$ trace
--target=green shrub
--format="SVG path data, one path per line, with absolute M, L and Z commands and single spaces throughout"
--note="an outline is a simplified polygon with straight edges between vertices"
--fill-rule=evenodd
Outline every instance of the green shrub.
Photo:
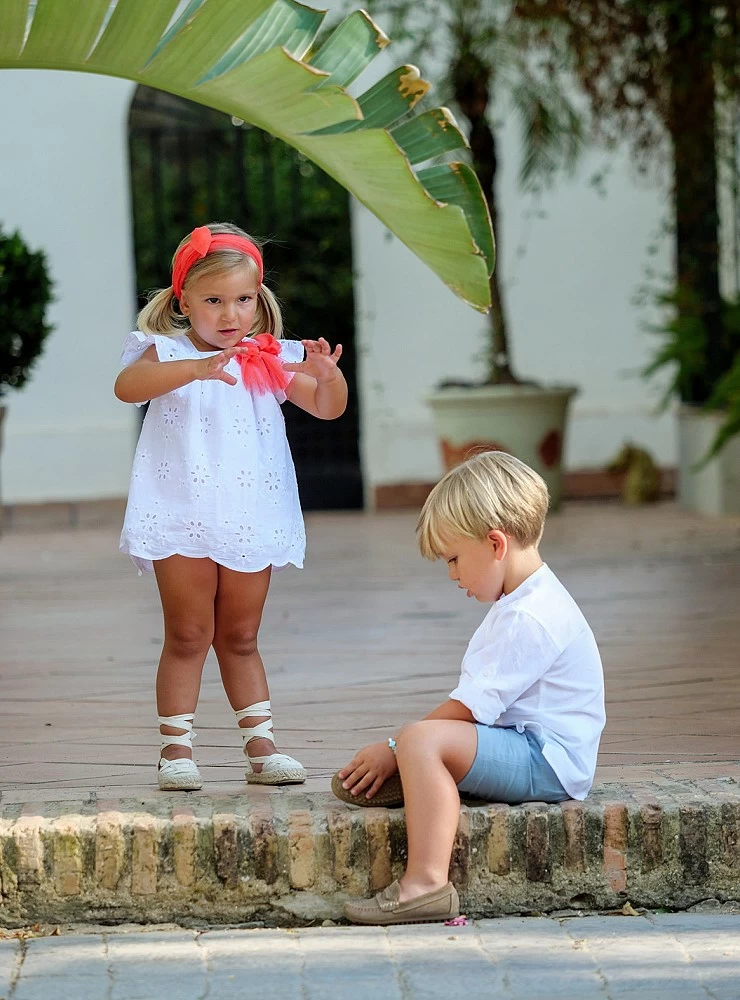
M 32 252 L 17 232 L 7 236 L 0 228 L 0 398 L 8 388 L 20 388 L 27 380 L 33 365 L 42 352 L 45 339 L 53 328 L 45 322 L 47 308 L 52 298 L 52 283 L 49 276 L 45 254 L 41 251 Z

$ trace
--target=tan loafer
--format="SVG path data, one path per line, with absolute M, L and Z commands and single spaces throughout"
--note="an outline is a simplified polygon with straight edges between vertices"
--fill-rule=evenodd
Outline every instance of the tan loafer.
M 453 885 L 449 882 L 442 888 L 415 898 L 406 902 L 399 902 L 400 886 L 398 881 L 395 881 L 384 890 L 371 899 L 358 899 L 348 901 L 344 907 L 345 917 L 355 923 L 369 925 L 388 925 L 444 921 L 459 916 L 459 896 Z
M 369 799 L 362 793 L 353 796 L 350 791 L 344 788 L 338 772 L 332 777 L 331 788 L 336 797 L 349 804 L 367 807 L 373 806 L 390 808 L 403 806 L 404 802 L 403 790 L 400 777 L 398 772 L 387 779 L 373 797 Z

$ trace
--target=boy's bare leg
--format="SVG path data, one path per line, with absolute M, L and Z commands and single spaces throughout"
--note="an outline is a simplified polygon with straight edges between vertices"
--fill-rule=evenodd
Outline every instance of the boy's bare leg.
M 457 784 L 469 771 L 477 752 L 477 733 L 473 723 L 460 721 L 424 720 L 404 727 L 397 740 L 397 761 L 403 785 L 408 844 L 408 862 L 406 871 L 400 881 L 402 902 L 443 887 L 448 881 L 450 860 L 458 823 L 460 802 Z

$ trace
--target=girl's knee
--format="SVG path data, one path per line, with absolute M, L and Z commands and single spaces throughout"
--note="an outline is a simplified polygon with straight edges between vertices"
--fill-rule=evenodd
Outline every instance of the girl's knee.
M 250 625 L 242 626 L 235 626 L 231 625 L 222 629 L 217 628 L 214 640 L 214 646 L 217 652 L 221 652 L 240 657 L 249 657 L 255 655 L 258 649 L 258 628 Z
M 165 644 L 174 655 L 184 658 L 201 654 L 208 651 L 213 640 L 214 634 L 212 623 L 199 621 L 190 619 L 166 623 L 165 636 Z

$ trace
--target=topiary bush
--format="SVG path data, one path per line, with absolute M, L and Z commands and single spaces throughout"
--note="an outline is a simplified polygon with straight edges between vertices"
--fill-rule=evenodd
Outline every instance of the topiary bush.
M 44 251 L 31 251 L 17 232 L 7 236 L 0 228 L 0 400 L 8 388 L 20 388 L 27 380 L 33 365 L 42 352 L 45 340 L 52 328 L 46 321 L 47 308 L 52 299 L 52 286 Z

